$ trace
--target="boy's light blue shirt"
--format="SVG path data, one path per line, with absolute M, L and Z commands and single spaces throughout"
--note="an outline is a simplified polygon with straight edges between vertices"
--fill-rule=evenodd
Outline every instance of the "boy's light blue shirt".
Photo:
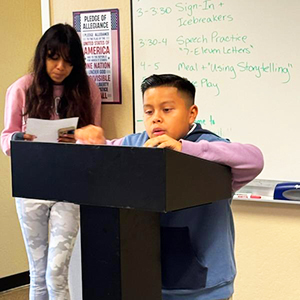
M 233 283 L 236 273 L 234 254 L 234 228 L 231 207 L 230 207 L 232 199 L 225 199 L 210 204 L 160 215 L 162 228 L 167 228 L 186 229 L 191 245 L 189 253 L 193 252 L 191 259 L 202 268 L 207 268 L 205 287 L 197 288 L 197 280 L 192 273 L 186 275 L 184 280 L 190 286 L 195 286 L 191 288 L 174 287 L 170 288 L 163 287 L 162 292 L 163 296 L 163 300 L 215 300 L 229 298 L 233 293 Z M 147 141 L 148 137 L 147 132 L 137 134 L 133 134 L 124 138 L 122 145 L 131 146 L 142 146 Z M 227 141 L 213 134 L 204 133 L 195 141 L 206 140 L 211 142 L 218 141 Z M 162 276 L 168 279 L 169 274 L 163 272 Z M 181 263 L 177 259 L 176 266 L 180 267 Z M 203 280 L 203 276 L 199 277 L 199 281 Z M 182 245 L 184 249 L 186 245 Z

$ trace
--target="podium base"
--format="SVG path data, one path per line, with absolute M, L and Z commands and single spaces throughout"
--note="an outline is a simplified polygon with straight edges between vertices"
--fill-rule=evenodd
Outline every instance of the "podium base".
M 81 206 L 81 236 L 82 260 L 83 300 L 97 299 L 106 300 L 130 300 L 134 299 L 153 300 L 161 300 L 161 274 L 160 251 L 160 222 L 159 213 L 153 212 L 146 212 L 127 209 L 111 208 L 106 208 L 91 206 Z

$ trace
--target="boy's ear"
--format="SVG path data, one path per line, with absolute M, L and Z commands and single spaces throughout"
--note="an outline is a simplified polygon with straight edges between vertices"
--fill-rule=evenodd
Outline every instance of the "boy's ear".
M 193 124 L 198 114 L 198 107 L 196 105 L 192 105 L 189 110 L 190 114 L 189 119 L 189 123 L 190 125 Z

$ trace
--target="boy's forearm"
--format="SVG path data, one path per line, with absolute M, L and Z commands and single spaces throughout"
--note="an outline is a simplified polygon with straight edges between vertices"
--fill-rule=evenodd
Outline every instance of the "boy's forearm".
M 209 142 L 203 140 L 199 142 L 191 142 L 183 140 L 182 143 L 182 152 L 188 154 L 201 158 L 223 164 L 231 167 L 232 177 L 232 189 L 234 192 L 252 180 L 260 173 L 263 167 L 263 156 L 260 150 L 256 147 L 252 145 L 236 143 L 216 142 Z

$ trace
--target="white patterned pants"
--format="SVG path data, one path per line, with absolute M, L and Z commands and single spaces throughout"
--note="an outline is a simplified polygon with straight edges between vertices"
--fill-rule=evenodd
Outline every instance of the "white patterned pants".
M 16 205 L 29 263 L 30 273 L 30 300 L 69 300 L 68 275 L 69 263 L 76 237 L 78 232 L 80 216 L 79 211 L 79 206 L 71 203 L 51 201 L 16 198 Z

